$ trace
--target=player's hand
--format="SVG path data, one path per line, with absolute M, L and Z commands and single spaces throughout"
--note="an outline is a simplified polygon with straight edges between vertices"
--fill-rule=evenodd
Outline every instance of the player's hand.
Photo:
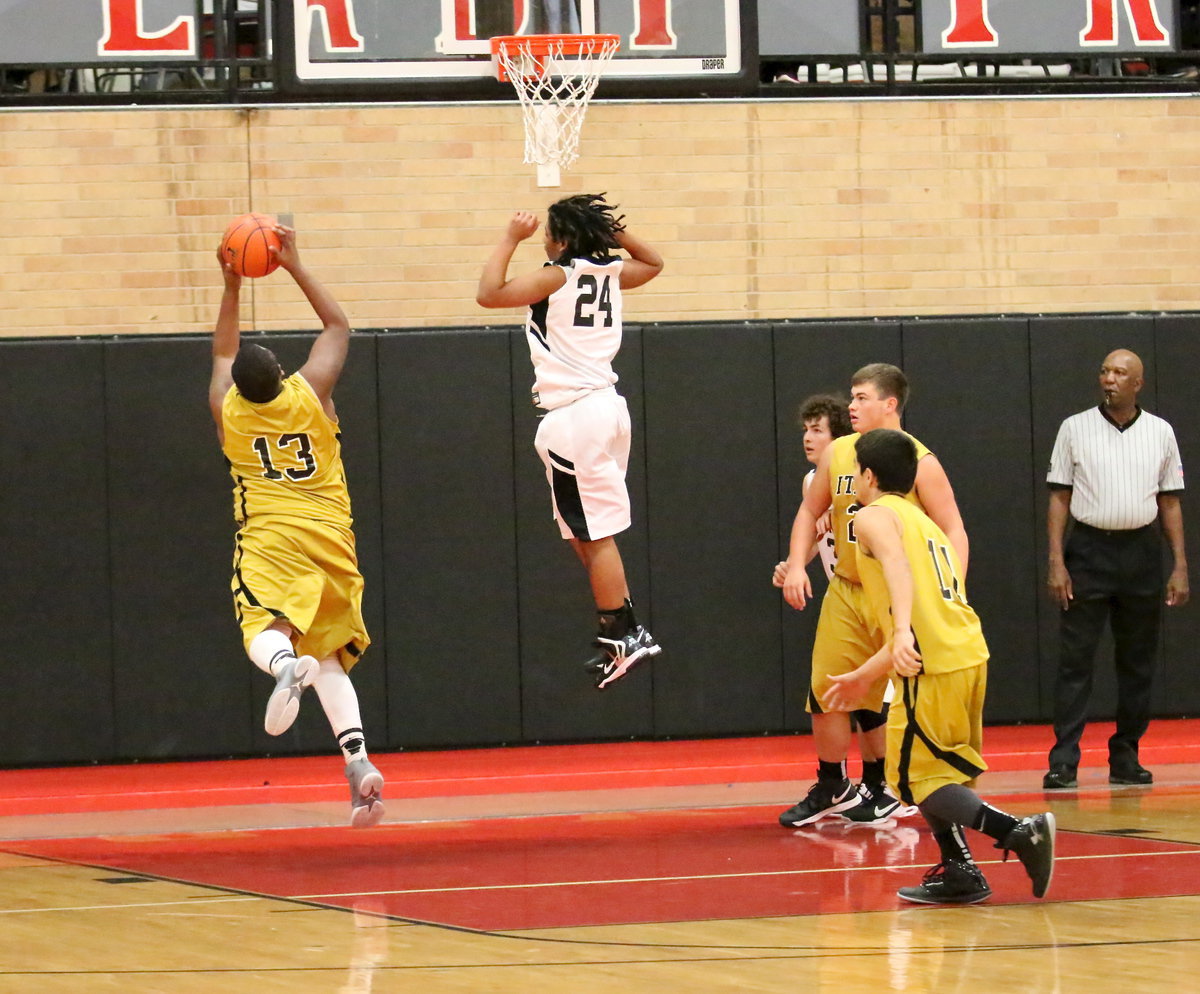
M 241 287 L 242 277 L 232 267 L 219 246 L 216 254 L 223 276 L 226 289 L 231 290 L 237 290 Z
M 280 240 L 280 246 L 277 250 L 273 245 L 268 249 L 278 261 L 280 266 L 286 270 L 290 271 L 300 263 L 299 252 L 296 243 L 296 230 L 284 225 L 276 225 L 273 230 Z
M 537 230 L 539 226 L 539 221 L 536 215 L 527 211 L 516 211 L 510 220 L 507 229 L 507 235 L 515 242 L 521 242 L 532 236 Z
M 800 568 L 793 569 L 789 566 L 782 588 L 785 601 L 796 610 L 803 610 L 812 595 L 811 583 L 806 571 L 801 564 Z
M 917 676 L 922 670 L 921 655 L 916 651 L 915 638 L 911 628 L 903 631 L 898 630 L 894 633 L 891 647 L 892 663 L 897 674 L 904 677 Z
M 829 677 L 830 687 L 821 697 L 822 705 L 827 712 L 853 710 L 859 703 L 871 685 L 870 680 L 856 670 L 849 673 L 836 675 Z
M 818 537 L 822 536 L 831 530 L 831 510 L 826 510 L 816 521 L 815 528 L 815 532 Z
M 1073 596 L 1071 577 L 1065 566 L 1062 562 L 1051 562 L 1048 571 L 1048 591 L 1052 600 L 1064 611 L 1068 609 Z
M 772 579 L 772 584 L 777 588 L 783 588 L 788 572 L 788 564 L 786 560 L 778 562 L 774 568 Z
M 1188 579 L 1186 569 L 1176 569 L 1172 571 L 1167 582 L 1167 593 L 1166 602 L 1167 606 L 1179 606 L 1188 602 L 1190 595 Z

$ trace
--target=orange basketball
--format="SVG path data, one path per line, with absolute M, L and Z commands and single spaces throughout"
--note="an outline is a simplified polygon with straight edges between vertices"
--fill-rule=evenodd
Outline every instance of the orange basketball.
M 233 219 L 228 226 L 221 241 L 220 251 L 222 256 L 236 272 L 245 277 L 256 278 L 268 275 L 278 267 L 278 259 L 270 251 L 271 247 L 280 248 L 280 241 L 273 229 L 277 222 L 276 218 L 262 213 L 247 213 Z

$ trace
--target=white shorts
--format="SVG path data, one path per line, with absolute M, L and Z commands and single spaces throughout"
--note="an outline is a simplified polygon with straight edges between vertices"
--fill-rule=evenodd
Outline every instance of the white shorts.
M 566 406 L 549 411 L 542 419 L 535 437 L 535 447 L 545 466 L 552 497 L 553 510 L 563 538 L 592 541 L 611 536 L 627 529 L 631 523 L 630 501 L 625 480 L 631 441 L 631 423 L 626 401 L 612 388 L 594 392 Z

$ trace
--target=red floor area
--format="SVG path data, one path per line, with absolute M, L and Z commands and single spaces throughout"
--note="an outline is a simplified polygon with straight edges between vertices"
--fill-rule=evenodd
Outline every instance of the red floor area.
M 833 817 L 800 832 L 777 826 L 778 806 L 683 807 L 677 797 L 670 810 L 593 810 L 587 814 L 547 815 L 536 797 L 526 817 L 481 817 L 497 795 L 558 791 L 596 791 L 601 789 L 808 781 L 814 762 L 810 737 L 792 737 L 541 747 L 376 755 L 388 779 L 388 809 L 397 822 L 405 799 L 479 796 L 460 821 L 389 823 L 362 833 L 343 828 L 286 828 L 26 840 L 4 846 L 8 851 L 103 868 L 103 872 L 166 878 L 467 928 L 498 930 L 639 922 L 798 915 L 895 909 L 895 888 L 918 881 L 937 851 L 918 818 L 887 830 L 855 827 Z M 238 761 L 0 771 L 0 815 L 155 810 L 171 824 L 171 809 L 346 800 L 336 756 Z M 1060 831 L 1052 901 L 1200 894 L 1200 845 L 1141 839 L 1145 824 L 1121 824 L 1115 811 L 1104 835 Z M 986 755 L 994 771 L 1014 771 L 1008 782 L 1033 793 L 1004 796 L 1004 806 L 1020 814 L 1040 810 L 1047 801 L 1038 787 L 1050 731 L 1029 726 L 988 729 Z M 1143 743 L 1142 760 L 1149 766 L 1200 762 L 1200 721 L 1155 722 Z M 984 839 L 973 836 L 976 853 L 994 889 L 992 904 L 1031 902 L 1027 877 L 1015 859 L 1003 865 Z M 1200 790 L 1168 779 L 1137 795 L 1167 811 L 1188 808 Z M 1097 725 L 1085 737 L 1085 766 L 1104 766 L 1108 727 Z M 1093 772 L 1089 787 L 1069 794 L 1077 811 L 1113 796 Z
M 136 874 L 140 873 L 462 927 L 495 931 L 581 925 L 824 914 L 897 908 L 896 887 L 917 882 L 937 851 L 926 833 L 911 822 L 892 829 L 847 828 L 839 818 L 796 833 L 774 825 L 775 810 L 755 807 L 383 826 L 367 832 L 321 829 L 50 841 L 15 845 L 20 852 Z M 1200 846 L 1121 837 L 1060 832 L 1056 873 L 1049 900 L 1084 900 L 1200 893 Z M 975 851 L 994 890 L 992 904 L 1032 902 L 1024 870 L 1014 858 L 1006 864 L 977 837 Z
M 816 761 L 810 736 L 774 736 L 752 738 L 520 747 L 382 754 L 373 757 L 398 795 L 414 798 L 632 787 L 808 780 Z M 340 800 L 346 792 L 339 764 L 330 756 L 177 763 L 157 763 L 0 771 L 0 816 L 11 815 Z M 985 755 L 992 770 L 1042 770 L 1052 735 L 1046 726 L 989 727 L 985 734 Z M 1142 742 L 1141 761 L 1151 768 L 1162 763 L 1200 762 L 1200 720 L 1155 721 Z M 1083 740 L 1083 767 L 1104 767 L 1111 723 L 1090 724 Z

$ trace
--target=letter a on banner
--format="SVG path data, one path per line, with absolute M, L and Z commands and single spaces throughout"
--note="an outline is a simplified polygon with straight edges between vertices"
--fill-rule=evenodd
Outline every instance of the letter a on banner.
M 1134 37 L 1134 45 L 1138 47 L 1167 46 L 1171 44 L 1170 37 L 1159 16 L 1155 0 L 1122 0 Z M 1088 25 L 1080 34 L 1080 45 L 1089 47 L 1104 46 L 1114 46 L 1118 45 L 1116 4 L 1119 0 L 1088 0 Z
M 966 47 L 993 47 L 998 45 L 998 36 L 989 19 L 988 12 L 988 0 L 951 0 L 951 25 L 942 33 L 941 40 L 943 48 Z
M 365 45 L 363 37 L 357 30 L 354 17 L 353 0 L 307 0 L 310 17 L 315 16 L 321 21 L 326 52 L 363 52 Z
M 145 26 L 143 0 L 102 0 L 104 32 L 97 46 L 99 55 L 149 54 L 196 55 L 195 16 L 178 16 L 171 25 L 159 31 L 148 31 Z

